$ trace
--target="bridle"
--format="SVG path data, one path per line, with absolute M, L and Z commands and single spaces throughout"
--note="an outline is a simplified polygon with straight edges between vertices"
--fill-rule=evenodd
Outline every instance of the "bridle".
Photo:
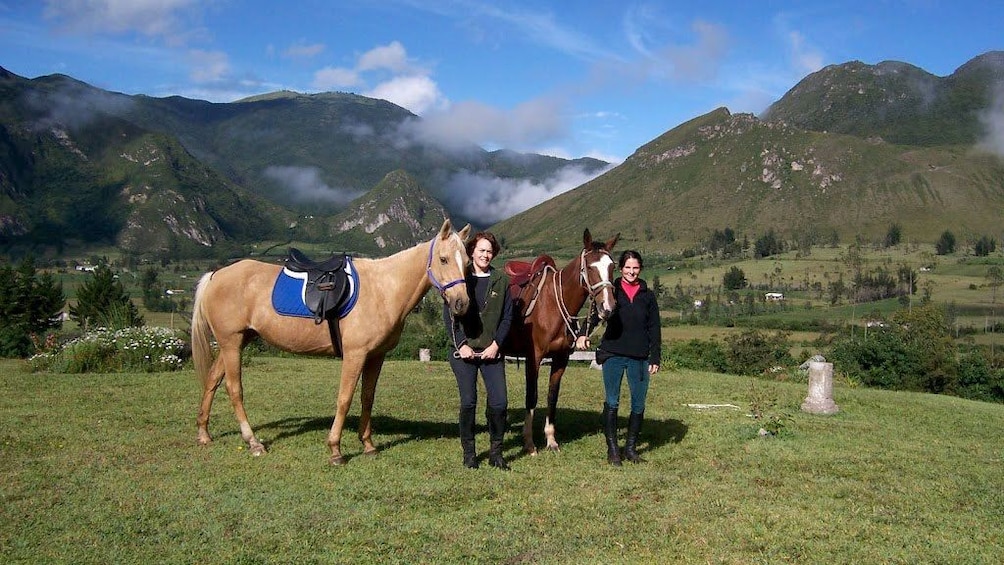
M 440 294 L 445 297 L 445 294 L 448 289 L 459 284 L 465 283 L 465 279 L 462 277 L 444 284 L 438 280 L 432 271 L 433 254 L 435 243 L 437 238 L 434 237 L 430 242 L 427 265 L 427 275 L 433 287 L 439 290 Z
M 613 288 L 613 282 L 606 280 L 602 280 L 590 286 L 588 279 L 588 269 L 585 259 L 587 252 L 584 248 L 580 254 L 580 263 L 579 282 L 590 298 L 590 309 L 585 318 L 587 325 L 586 336 L 589 332 L 588 324 L 592 318 L 592 313 L 597 310 L 597 298 L 607 286 Z M 574 338 L 577 334 L 572 322 L 577 322 L 580 318 L 571 315 L 563 299 L 563 290 L 561 286 L 560 271 L 555 269 L 552 275 L 555 299 L 567 330 Z M 603 248 L 596 251 L 609 257 L 609 253 Z
M 588 281 L 588 270 L 585 259 L 586 251 L 584 248 L 580 255 L 580 281 L 589 294 L 595 308 L 597 297 L 606 287 L 613 287 L 613 282 L 608 280 L 601 280 L 591 286 Z M 609 253 L 604 249 L 596 250 L 609 257 Z

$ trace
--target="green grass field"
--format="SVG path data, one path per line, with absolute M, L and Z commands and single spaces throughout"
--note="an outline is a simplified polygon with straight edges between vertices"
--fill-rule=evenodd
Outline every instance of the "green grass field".
M 946 397 L 835 386 L 834 398 L 841 412 L 827 417 L 800 412 L 806 384 L 756 381 L 757 391 L 777 398 L 776 408 L 794 416 L 780 437 L 760 438 L 749 414 L 750 378 L 691 372 L 661 372 L 652 383 L 641 446 L 648 463 L 615 468 L 606 465 L 598 414 L 603 392 L 598 372 L 581 365 L 569 369 L 563 384 L 557 432 L 564 451 L 531 457 L 520 454 L 523 388 L 518 367 L 509 365 L 511 426 L 505 449 L 514 471 L 463 469 L 456 430 L 457 392 L 446 363 L 388 362 L 378 387 L 374 423 L 379 457 L 363 457 L 356 436 L 358 397 L 349 418 L 343 449 L 350 458 L 345 467 L 328 467 L 325 439 L 333 413 L 338 359 L 256 357 L 246 367 L 245 398 L 251 422 L 271 453 L 255 459 L 244 449 L 226 394 L 218 393 L 211 426 L 216 442 L 205 449 L 195 445 L 195 415 L 199 392 L 192 370 L 168 374 L 61 375 L 24 373 L 21 362 L 0 360 L 0 553 L 5 563 L 454 563 L 1000 563 L 1004 543 L 1004 406 Z M 488 448 L 483 416 L 479 416 L 478 450 Z M 733 404 L 739 408 L 698 410 L 686 404 Z

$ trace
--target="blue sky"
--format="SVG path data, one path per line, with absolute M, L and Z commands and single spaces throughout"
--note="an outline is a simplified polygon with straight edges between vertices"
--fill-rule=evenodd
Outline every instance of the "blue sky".
M 735 112 L 759 113 L 808 74 L 825 66 L 857 60 L 872 64 L 887 60 L 905 61 L 942 77 L 985 51 L 1004 49 L 1004 2 L 955 0 L 777 1 L 659 1 L 307 0 L 0 0 L 0 65 L 27 79 L 60 72 L 109 91 L 156 96 L 178 95 L 222 103 L 283 88 L 299 92 L 344 91 L 390 100 L 421 116 L 431 134 L 472 141 L 487 149 L 503 148 L 568 157 L 594 156 L 616 163 L 671 128 L 723 105 Z

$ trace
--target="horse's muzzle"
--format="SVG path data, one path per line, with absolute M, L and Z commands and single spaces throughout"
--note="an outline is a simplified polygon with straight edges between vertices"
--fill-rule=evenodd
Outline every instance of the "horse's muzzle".
M 466 313 L 469 306 L 469 301 L 466 296 L 460 298 L 456 298 L 452 300 L 444 297 L 448 305 L 453 316 L 460 316 Z
M 612 310 L 610 310 L 603 308 L 599 308 L 597 311 L 598 317 L 602 320 L 608 320 L 612 314 Z

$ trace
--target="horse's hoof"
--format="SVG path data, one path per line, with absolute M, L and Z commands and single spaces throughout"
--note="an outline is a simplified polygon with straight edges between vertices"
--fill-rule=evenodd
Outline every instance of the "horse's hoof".
M 552 453 L 560 453 L 561 451 L 560 446 L 556 444 L 554 445 L 549 445 L 547 446 L 547 450 Z
M 341 466 L 345 464 L 346 461 L 343 455 L 339 455 L 337 456 L 332 456 L 329 460 L 329 464 L 332 466 Z
M 525 448 L 526 453 L 531 456 L 535 456 L 539 453 L 538 452 L 535 446 L 533 446 L 529 448 Z
M 375 448 L 370 450 L 364 450 L 363 455 L 371 457 L 375 457 L 379 454 L 379 450 Z
M 251 446 L 249 449 L 251 455 L 257 457 L 265 455 L 267 452 L 266 448 L 262 445 L 257 445 L 255 446 Z

